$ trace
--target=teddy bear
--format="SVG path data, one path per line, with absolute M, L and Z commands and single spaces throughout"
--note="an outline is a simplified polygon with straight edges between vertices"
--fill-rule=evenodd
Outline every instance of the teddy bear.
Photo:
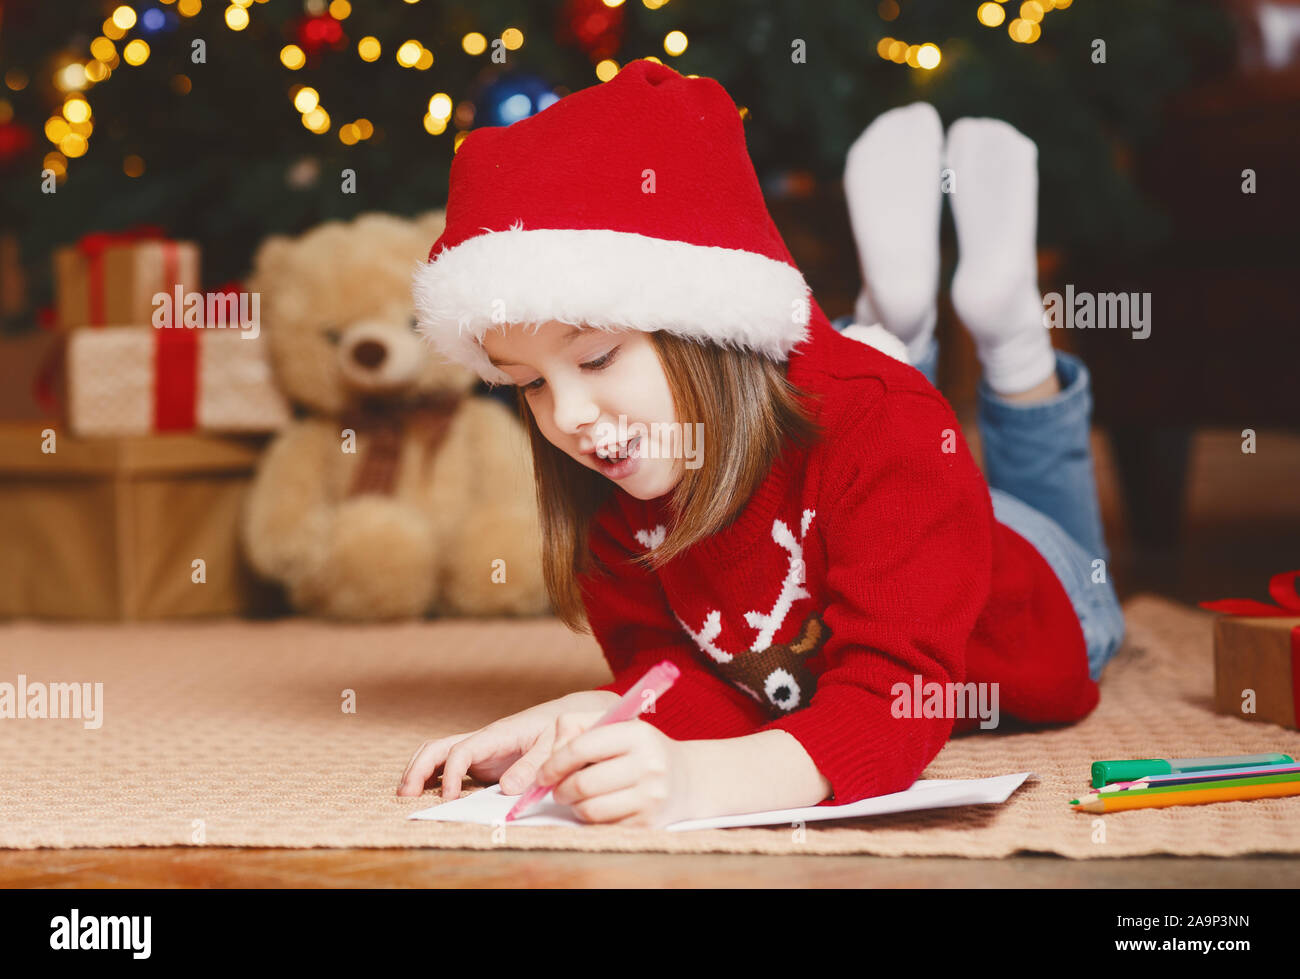
M 377 213 L 322 224 L 297 237 L 272 235 L 258 247 L 247 287 L 259 295 L 268 351 L 278 383 L 295 407 L 296 420 L 276 434 L 261 459 L 242 513 L 241 542 L 255 572 L 284 586 L 290 605 L 302 612 L 341 620 L 397 619 L 430 615 L 481 616 L 545 614 L 551 607 L 542 572 L 540 531 L 527 434 L 519 418 L 502 401 L 474 393 L 479 378 L 466 368 L 444 361 L 416 331 L 411 276 L 445 226 L 443 211 L 434 211 L 412 219 Z

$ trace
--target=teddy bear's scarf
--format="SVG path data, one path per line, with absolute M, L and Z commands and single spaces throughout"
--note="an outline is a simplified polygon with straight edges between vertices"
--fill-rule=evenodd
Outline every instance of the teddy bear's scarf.
M 343 424 L 356 432 L 364 448 L 349 491 L 349 497 L 365 494 L 391 495 L 395 486 L 403 439 L 408 431 L 415 433 L 423 443 L 425 464 L 430 467 L 448 430 L 451 420 L 463 402 L 463 395 L 437 394 L 399 405 L 387 402 L 365 401 L 355 405 L 344 415 Z

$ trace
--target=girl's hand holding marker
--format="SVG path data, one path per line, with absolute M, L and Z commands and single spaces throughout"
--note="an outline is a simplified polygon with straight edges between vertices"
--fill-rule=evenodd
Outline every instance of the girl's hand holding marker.
M 535 785 L 525 793 L 506 817 L 507 822 L 519 817 L 551 790 L 557 803 L 569 805 L 583 821 L 658 828 L 689 817 L 693 807 L 687 742 L 675 741 L 636 717 L 646 710 L 653 710 L 654 701 L 681 675 L 677 667 L 667 660 L 650 669 L 606 714 L 563 715 L 557 722 L 555 751 L 539 771 Z
M 553 789 L 555 801 L 572 807 L 581 820 L 658 828 L 694 815 L 696 799 L 690 788 L 688 743 L 673 740 L 637 716 L 653 709 L 655 699 L 670 687 L 680 671 L 667 660 L 652 669 L 607 711 L 591 710 L 618 696 L 607 691 L 584 691 L 553 700 L 499 720 L 479 730 L 425 742 L 413 756 L 396 789 L 399 796 L 420 795 L 441 769 L 443 802 L 458 798 L 465 773 L 482 782 L 499 782 L 504 795 L 514 795 L 533 785 L 506 818 L 512 821 Z

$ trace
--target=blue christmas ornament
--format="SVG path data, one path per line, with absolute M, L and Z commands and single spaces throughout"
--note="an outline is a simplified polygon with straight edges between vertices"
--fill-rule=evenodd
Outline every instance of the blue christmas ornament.
M 162 30 L 169 30 L 175 27 L 175 15 L 158 7 L 151 7 L 142 12 L 139 18 L 140 30 L 145 33 L 156 33 Z
M 517 74 L 500 78 L 487 87 L 481 98 L 480 120 L 483 125 L 496 126 L 507 126 L 519 120 L 536 114 L 555 102 L 559 99 L 543 79 L 532 75 Z

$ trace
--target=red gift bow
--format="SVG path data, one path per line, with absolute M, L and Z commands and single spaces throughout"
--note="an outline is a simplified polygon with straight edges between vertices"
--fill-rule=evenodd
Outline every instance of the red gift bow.
M 89 325 L 96 326 L 102 325 L 105 318 L 103 271 L 103 252 L 111 246 L 140 241 L 162 240 L 164 248 L 164 283 L 169 291 L 179 278 L 179 258 L 175 242 L 167 238 L 161 226 L 150 224 L 139 224 L 129 228 L 111 232 L 93 232 L 82 236 L 76 243 L 77 250 L 88 260 L 89 302 Z
M 239 297 L 243 290 L 244 286 L 243 282 L 239 280 L 231 280 L 209 291 L 203 295 L 231 295 L 235 301 L 229 305 L 237 310 Z M 206 321 L 206 304 L 200 316 L 205 325 L 211 327 L 223 327 L 231 325 L 227 307 L 223 306 L 210 324 Z
M 1300 617 L 1300 569 L 1275 575 L 1270 579 L 1269 592 L 1276 605 L 1249 599 L 1225 599 L 1198 603 L 1201 608 L 1233 615 L 1261 617 Z M 1300 722 L 1300 624 L 1291 630 L 1291 678 L 1294 716 Z

